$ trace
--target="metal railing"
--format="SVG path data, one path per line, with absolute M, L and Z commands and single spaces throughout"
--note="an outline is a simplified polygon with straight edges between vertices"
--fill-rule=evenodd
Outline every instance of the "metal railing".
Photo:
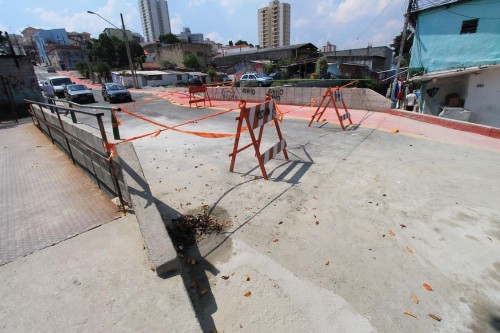
M 113 132 L 113 136 L 115 140 L 121 140 L 120 136 L 117 119 L 114 113 L 116 111 L 120 112 L 122 110 L 119 108 L 103 106 L 91 106 L 83 105 L 73 102 L 65 100 L 50 98 L 46 98 L 50 101 L 54 103 L 59 102 L 68 104 L 69 109 L 75 106 L 82 109 L 88 109 L 99 110 L 110 111 L 112 127 Z M 74 114 L 72 112 L 71 116 L 74 123 L 77 123 L 76 119 L 77 118 L 73 119 Z
M 43 132 L 42 123 L 46 128 L 46 132 L 53 144 L 58 143 L 61 148 L 66 151 L 73 163 L 86 170 L 95 177 L 97 183 L 100 189 L 102 184 L 108 190 L 119 198 L 122 212 L 126 213 L 125 203 L 117 176 L 115 163 L 111 154 L 108 148 L 109 142 L 105 130 L 103 120 L 104 112 L 92 112 L 81 109 L 57 105 L 38 102 L 24 99 L 29 106 L 28 110 L 35 125 Z M 94 117 L 97 122 L 105 153 L 99 152 L 66 130 L 60 113 L 71 114 L 71 122 L 77 124 L 77 114 L 80 114 Z M 107 165 L 114 187 L 110 188 L 104 181 L 99 179 L 96 172 L 88 169 L 88 167 L 75 159 L 72 147 L 78 148 L 86 153 L 92 160 L 96 159 Z M 57 117 L 57 125 L 47 120 L 47 112 L 43 109 L 48 109 L 51 113 Z M 56 134 L 60 136 L 64 141 L 66 148 L 62 143 L 57 141 Z M 36 112 L 37 107 L 40 112 Z M 93 106 L 92 109 L 97 109 Z

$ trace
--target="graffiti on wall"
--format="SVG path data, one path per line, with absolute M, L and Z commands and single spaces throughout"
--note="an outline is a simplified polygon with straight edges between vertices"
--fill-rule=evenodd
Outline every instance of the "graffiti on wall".
M 281 88 L 277 87 L 275 88 L 271 88 L 268 90 L 268 94 L 270 94 L 272 98 L 272 99 L 277 100 L 279 101 L 284 92 L 285 91 Z
M 221 91 L 222 99 L 225 100 L 229 101 L 238 100 L 238 98 L 236 92 L 234 88 L 231 88 L 227 89 L 222 89 Z
M 242 91 L 243 94 L 246 94 L 255 95 L 255 89 L 251 88 L 243 88 Z

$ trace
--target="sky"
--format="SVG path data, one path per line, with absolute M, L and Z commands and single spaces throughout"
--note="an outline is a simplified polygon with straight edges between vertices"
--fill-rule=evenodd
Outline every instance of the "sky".
M 373 46 L 389 46 L 396 35 L 401 33 L 404 21 L 404 13 L 407 0 L 289 0 L 284 2 L 291 4 L 291 44 L 311 43 L 320 48 L 328 42 L 337 46 L 337 50 L 366 47 L 369 43 Z M 96 15 L 87 14 L 88 10 L 95 12 L 117 26 L 121 26 L 120 13 L 123 13 L 126 29 L 143 34 L 138 9 L 138 0 L 0 0 L 0 31 L 20 34 L 20 31 L 29 26 L 37 28 L 48 29 L 64 28 L 68 31 L 89 32 L 92 38 L 97 38 L 100 33 L 110 25 Z M 242 40 L 258 45 L 258 27 L 257 10 L 269 5 L 270 0 L 169 0 L 168 4 L 172 33 L 177 34 L 185 27 L 189 27 L 192 33 L 202 33 L 204 37 L 225 45 L 230 41 Z

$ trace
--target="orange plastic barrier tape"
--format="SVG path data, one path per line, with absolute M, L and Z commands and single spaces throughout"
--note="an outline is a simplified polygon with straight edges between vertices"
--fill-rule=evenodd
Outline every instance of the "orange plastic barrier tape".
M 192 123 L 196 123 L 202 120 L 221 115 L 232 111 L 230 110 L 221 112 L 209 115 L 196 119 L 192 120 L 173 126 L 168 126 L 157 122 L 147 118 L 134 113 L 126 109 L 122 108 L 122 112 L 123 112 L 140 119 L 150 123 L 165 128 L 161 130 L 156 130 L 153 132 L 138 136 L 134 137 L 121 141 L 115 144 L 120 144 L 143 138 L 149 136 L 153 137 L 157 137 L 162 131 L 171 130 L 182 133 L 207 138 L 222 138 L 236 136 L 236 133 L 212 133 L 206 132 L 190 131 L 178 129 L 178 127 L 188 124 Z M 242 128 L 241 132 L 247 131 L 247 127 Z

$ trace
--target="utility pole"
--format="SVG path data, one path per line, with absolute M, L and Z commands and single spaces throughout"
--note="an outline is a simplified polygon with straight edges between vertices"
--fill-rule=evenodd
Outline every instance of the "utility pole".
M 131 55 L 128 39 L 125 28 L 123 17 L 122 13 L 120 13 L 121 20 L 122 24 L 123 33 L 125 42 L 128 59 L 132 77 L 134 86 L 136 88 L 138 88 L 138 84 L 133 65 Z
M 398 79 L 400 66 L 401 64 L 401 59 L 404 51 L 404 47 L 406 39 L 406 37 L 409 21 L 410 14 L 413 9 L 417 6 L 417 0 L 408 0 L 408 5 L 407 10 L 405 16 L 405 20 L 402 33 L 401 36 L 400 48 L 399 53 L 397 57 L 397 61 L 396 70 L 393 82 L 393 90 L 395 86 Z

